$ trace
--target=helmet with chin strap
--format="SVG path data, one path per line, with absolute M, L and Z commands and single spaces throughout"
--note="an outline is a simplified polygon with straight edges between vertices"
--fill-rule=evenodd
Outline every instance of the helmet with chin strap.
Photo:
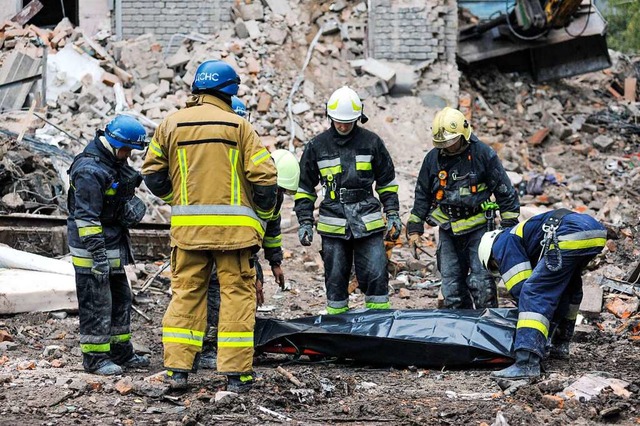
M 199 65 L 196 71 L 193 82 L 191 87 L 194 94 L 205 92 L 219 92 L 230 96 L 237 95 L 239 88 L 240 78 L 232 66 L 223 61 L 217 60 L 206 61 Z

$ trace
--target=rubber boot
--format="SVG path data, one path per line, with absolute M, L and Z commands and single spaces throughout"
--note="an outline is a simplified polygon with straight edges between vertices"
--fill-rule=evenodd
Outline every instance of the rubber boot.
M 114 363 L 109 359 L 105 359 L 100 362 L 95 370 L 91 371 L 92 374 L 102 375 L 106 376 L 119 375 L 123 374 L 123 369 L 118 365 Z
M 150 365 L 150 361 L 147 357 L 135 354 L 133 354 L 133 356 L 128 360 L 123 363 L 122 366 L 126 368 L 145 368 L 149 366 Z
M 244 393 L 249 391 L 253 386 L 255 382 L 253 375 L 230 375 L 228 378 L 227 391 L 239 393 Z
M 171 390 L 180 390 L 187 389 L 188 385 L 187 384 L 188 373 L 184 372 L 179 372 L 168 370 L 163 377 L 163 381 L 170 385 Z
M 540 357 L 536 354 L 532 352 L 524 350 L 516 351 L 516 362 L 511 366 L 502 370 L 492 373 L 491 377 L 495 379 L 505 379 L 509 380 L 524 379 L 529 379 L 539 377 L 541 373 L 540 366 Z
M 550 358 L 566 360 L 570 358 L 570 341 L 566 340 L 557 341 L 552 343 L 549 354 Z

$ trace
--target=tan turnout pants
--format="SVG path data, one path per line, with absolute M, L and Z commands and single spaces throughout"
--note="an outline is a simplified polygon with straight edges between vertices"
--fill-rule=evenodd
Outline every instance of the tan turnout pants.
M 217 368 L 219 372 L 227 374 L 246 374 L 252 372 L 253 367 L 255 314 L 256 303 L 255 282 L 255 270 L 250 263 L 251 251 L 247 249 L 222 251 L 201 251 L 183 250 L 174 246 L 171 257 L 172 275 L 172 297 L 163 319 L 164 366 L 169 370 L 189 372 L 193 370 L 196 354 L 201 352 L 206 328 L 207 300 L 207 290 L 212 269 L 215 262 L 220 283 L 221 296 L 220 315 L 218 326 L 218 351 Z

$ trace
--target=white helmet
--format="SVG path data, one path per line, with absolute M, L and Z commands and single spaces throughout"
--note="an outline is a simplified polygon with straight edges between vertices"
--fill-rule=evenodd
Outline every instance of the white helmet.
M 360 98 L 356 92 L 347 86 L 343 86 L 343 87 L 333 92 L 327 103 L 327 114 L 334 121 L 342 123 L 349 123 L 354 122 L 359 119 L 362 115 L 363 104 Z
M 491 266 L 490 262 L 492 255 L 492 249 L 494 242 L 497 237 L 503 230 L 499 229 L 494 231 L 486 232 L 482 237 L 480 243 L 478 247 L 478 256 L 481 263 L 484 268 L 489 271 L 492 275 L 496 276 L 500 276 L 499 270 L 496 270 L 495 265 Z
M 298 161 L 293 153 L 284 149 L 278 149 L 270 153 L 273 159 L 277 170 L 277 185 L 286 190 L 293 191 L 297 191 L 300 177 L 300 169 Z

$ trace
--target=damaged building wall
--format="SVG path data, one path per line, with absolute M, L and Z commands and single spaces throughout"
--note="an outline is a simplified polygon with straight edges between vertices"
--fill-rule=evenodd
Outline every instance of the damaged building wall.
M 174 1 L 136 0 L 122 0 L 122 19 L 123 39 L 134 38 L 146 33 L 152 33 L 166 46 L 173 34 L 188 34 L 192 33 L 211 34 L 226 26 L 230 26 L 232 21 L 231 10 L 234 0 L 205 0 L 197 2 L 191 2 L 179 0 Z M 181 39 L 175 41 L 179 43 Z
M 419 66 L 424 72 L 419 89 L 426 104 L 438 107 L 446 105 L 456 105 L 459 91 L 459 74 L 456 63 L 458 21 L 457 16 L 457 2 L 444 0 L 370 0 L 369 21 L 368 33 L 369 55 L 374 58 L 384 60 L 406 62 Z

